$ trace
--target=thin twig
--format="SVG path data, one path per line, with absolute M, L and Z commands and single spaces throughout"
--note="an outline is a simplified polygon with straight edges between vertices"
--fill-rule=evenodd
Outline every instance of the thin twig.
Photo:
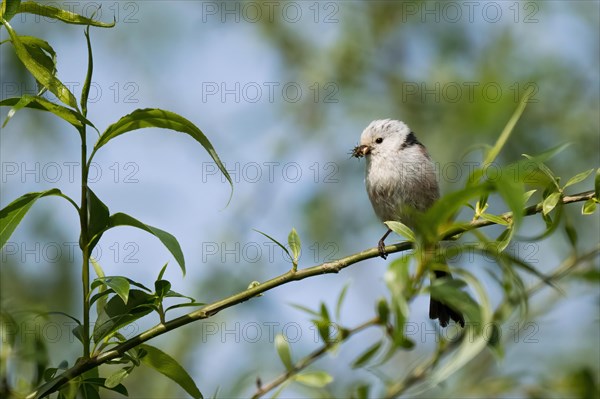
M 252 399 L 257 399 L 279 386 L 319 359 L 333 347 L 333 344 L 329 343 L 325 343 L 325 344 L 311 353 L 307 356 L 296 363 L 292 368 L 269 383 L 259 388 L 252 397 Z M 371 326 L 378 325 L 381 321 L 376 317 L 352 329 L 346 331 L 346 333 L 340 342 L 346 340 L 355 334 Z
M 251 288 L 218 301 L 207 305 L 200 309 L 167 322 L 159 324 L 122 343 L 110 350 L 81 360 L 72 367 L 31 393 L 27 398 L 41 398 L 59 390 L 64 384 L 83 373 L 109 361 L 121 357 L 127 351 L 151 339 L 175 329 L 198 320 L 206 319 L 225 309 L 246 301 L 272 289 L 291 282 L 328 273 L 337 273 L 353 264 L 372 258 L 380 257 L 378 248 L 374 247 L 332 262 L 329 262 L 295 271 L 291 270 L 283 274 Z M 443 238 L 447 239 L 464 232 L 496 224 L 492 221 L 480 219 L 454 228 L 447 232 Z M 562 197 L 561 203 L 566 204 L 585 201 L 593 198 L 595 192 L 590 191 Z M 387 254 L 408 250 L 412 248 L 412 243 L 406 241 L 384 247 Z M 524 215 L 528 216 L 542 212 L 542 203 L 528 207 L 524 211 Z M 512 218 L 512 213 L 508 212 L 500 216 L 506 219 Z

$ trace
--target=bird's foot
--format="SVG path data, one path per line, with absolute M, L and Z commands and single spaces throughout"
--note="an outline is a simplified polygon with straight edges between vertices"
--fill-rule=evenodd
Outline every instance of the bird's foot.
M 387 257 L 388 256 L 385 250 L 385 246 L 384 241 L 383 239 L 378 242 L 378 246 L 379 256 L 385 260 Z

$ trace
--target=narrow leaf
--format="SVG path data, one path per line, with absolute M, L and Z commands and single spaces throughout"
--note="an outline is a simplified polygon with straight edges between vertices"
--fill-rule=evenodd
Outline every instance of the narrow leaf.
M 289 371 L 293 369 L 293 366 L 289 344 L 285 337 L 281 334 L 277 334 L 275 338 L 275 347 L 278 354 L 280 358 L 286 369 Z
M 596 209 L 597 205 L 595 200 L 593 199 L 589 199 L 583 204 L 582 209 L 582 214 L 585 215 L 590 215 L 594 213 Z
M 503 218 L 502 217 L 490 214 L 485 214 L 485 213 L 480 215 L 480 217 L 493 223 L 500 225 L 508 226 L 510 223 Z
M 3 124 L 3 128 L 8 121 L 21 106 L 18 104 L 23 104 L 23 107 L 50 112 L 64 120 L 72 125 L 76 128 L 81 128 L 85 124 L 86 124 L 96 129 L 94 125 L 81 114 L 70 109 L 47 100 L 44 97 L 25 95 L 21 97 L 9 98 L 0 101 L 0 106 L 13 106 L 15 111 L 11 114 L 10 112 Z
M 318 317 L 320 316 L 320 313 L 309 308 L 298 304 L 291 304 L 289 305 L 299 310 L 307 313 L 313 316 Z
M 56 19 L 69 24 L 88 25 L 105 28 L 110 28 L 115 26 L 115 22 L 111 23 L 106 23 L 94 20 L 72 12 L 54 7 L 42 4 L 32 1 L 21 2 L 18 12 L 21 13 L 28 13 L 43 16 L 49 18 Z
M 88 228 L 90 240 L 90 252 L 100 239 L 103 232 L 109 227 L 110 217 L 109 209 L 95 194 L 90 188 L 87 189 L 88 197 L 88 205 L 89 223 Z
M 275 239 L 267 234 L 261 231 L 254 229 L 253 230 L 264 236 L 279 246 L 290 258 L 290 259 L 294 259 L 293 258 L 289 251 L 285 246 Z
M 365 364 L 371 360 L 371 358 L 377 354 L 382 345 L 382 341 L 378 341 L 362 353 L 352 364 L 352 368 L 357 368 L 361 367 Z
M 211 143 L 201 130 L 190 121 L 183 117 L 172 112 L 160 109 L 148 109 L 138 109 L 123 117 L 118 121 L 108 127 L 104 133 L 102 133 L 94 148 L 90 157 L 90 162 L 97 150 L 114 138 L 128 132 L 144 128 L 149 128 L 153 127 L 173 130 L 188 134 L 202 145 L 209 154 L 229 182 L 233 193 L 233 183 L 230 176 Z
M 595 182 L 595 196 L 596 200 L 600 200 L 600 169 L 599 167 L 596 171 Z
M 141 358 L 142 363 L 154 369 L 174 381 L 181 387 L 191 396 L 196 399 L 204 398 L 202 394 L 189 374 L 177 361 L 166 353 L 155 347 L 143 344 L 138 347 L 147 353 Z
M 295 381 L 304 385 L 317 388 L 321 388 L 329 384 L 333 381 L 333 377 L 325 371 L 311 371 L 298 374 L 292 378 L 295 380 Z
M 56 64 L 56 53 L 52 47 L 45 41 L 39 38 L 31 36 L 19 36 L 22 42 L 31 56 L 41 65 L 48 70 L 55 76 L 57 71 Z M 44 85 L 37 81 L 39 91 L 37 96 L 41 96 L 47 89 Z
M 544 215 L 548 215 L 556 206 L 561 197 L 561 193 L 559 192 L 554 192 L 544 199 L 542 206 L 542 210 Z
M 9 204 L 4 208 L 0 210 L 0 248 L 3 248 L 5 244 L 8 240 L 18 225 L 34 203 L 40 198 L 47 196 L 54 195 L 63 196 L 59 189 L 51 189 L 51 190 L 40 192 L 34 192 L 23 195 Z
M 0 13 L 0 18 L 2 18 L 8 21 L 17 13 L 19 8 L 20 2 L 20 0 L 2 0 L 1 4 Z
M 147 225 L 128 215 L 123 213 L 117 213 L 109 217 L 110 219 L 109 228 L 120 226 L 129 226 L 141 229 L 157 237 L 171 253 L 180 266 L 184 275 L 185 275 L 185 262 L 182 250 L 176 238 L 172 235 L 158 228 Z
M 163 279 L 163 276 L 165 272 L 168 265 L 168 261 L 163 267 L 160 272 L 157 278 L 157 281 Z
M 128 279 L 120 276 L 115 276 L 113 277 L 108 277 L 101 279 L 106 285 L 113 289 L 116 294 L 122 299 L 125 304 L 127 304 L 129 296 L 130 284 Z
M 404 237 L 409 241 L 411 242 L 415 242 L 416 240 L 415 236 L 413 232 L 409 227 L 402 223 L 397 221 L 386 221 L 385 223 L 391 230 L 400 235 Z
M 127 304 L 118 296 L 114 296 L 109 300 L 104 308 L 98 316 L 96 323 L 94 325 L 93 338 L 96 343 L 115 332 L 121 328 L 146 315 L 152 311 L 152 306 L 154 302 L 154 296 L 139 290 L 130 290 Z
M 93 57 L 91 44 L 89 30 L 90 32 L 90 25 L 88 25 L 84 32 L 85 37 L 88 51 L 88 64 L 87 71 L 81 94 L 80 103 L 83 115 L 87 116 L 87 106 L 89 94 L 93 72 Z
M 528 191 L 524 194 L 523 198 L 523 202 L 526 203 L 528 202 L 531 197 L 537 190 L 533 189 L 533 190 Z
M 109 389 L 112 389 L 119 385 L 129 374 L 131 369 L 127 368 L 123 368 L 119 370 L 118 370 L 109 376 L 105 381 L 104 386 Z
M 494 145 L 489 151 L 484 161 L 484 165 L 488 165 L 492 163 L 496 158 L 507 141 L 513 131 L 516 124 L 520 118 L 531 96 L 534 92 L 533 87 L 529 87 L 524 94 L 520 101 L 516 109 L 506 125 L 503 130 L 498 139 Z
M 9 34 L 17 56 L 26 68 L 36 79 L 39 82 L 55 95 L 59 100 L 77 110 L 77 103 L 75 97 L 61 81 L 49 70 L 41 64 L 28 52 L 26 47 L 8 22 L 2 20 L 2 23 L 6 28 Z M 24 7 L 22 3 L 20 7 Z
M 297 262 L 299 258 L 301 250 L 301 246 L 300 239 L 295 228 L 292 228 L 292 229 L 288 236 L 288 244 L 292 252 L 293 258 L 294 261 Z
M 337 321 L 338 320 L 339 322 L 341 312 L 341 308 L 348 289 L 349 285 L 345 284 L 338 297 L 338 299 L 336 303 L 335 312 L 335 316 Z
M 594 170 L 595 169 L 590 169 L 586 171 L 585 171 L 574 176 L 567 181 L 563 188 L 565 188 L 578 183 L 586 179 Z

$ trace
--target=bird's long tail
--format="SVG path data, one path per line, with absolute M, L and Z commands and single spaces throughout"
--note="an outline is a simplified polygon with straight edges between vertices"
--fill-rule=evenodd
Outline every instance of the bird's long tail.
M 461 327 L 464 327 L 465 323 L 463 315 L 458 311 L 455 310 L 448 305 L 436 299 L 430 298 L 429 318 L 433 320 L 438 319 L 441 327 L 446 327 L 451 319 L 456 323 L 461 325 Z M 445 271 L 435 270 L 434 272 L 436 278 L 452 278 L 451 274 Z

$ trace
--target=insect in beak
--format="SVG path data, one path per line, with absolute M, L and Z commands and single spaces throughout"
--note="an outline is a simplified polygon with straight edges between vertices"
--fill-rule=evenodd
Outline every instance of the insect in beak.
M 352 151 L 352 157 L 360 158 L 370 153 L 371 149 L 369 146 L 365 145 L 359 145 L 361 146 L 356 146 Z

